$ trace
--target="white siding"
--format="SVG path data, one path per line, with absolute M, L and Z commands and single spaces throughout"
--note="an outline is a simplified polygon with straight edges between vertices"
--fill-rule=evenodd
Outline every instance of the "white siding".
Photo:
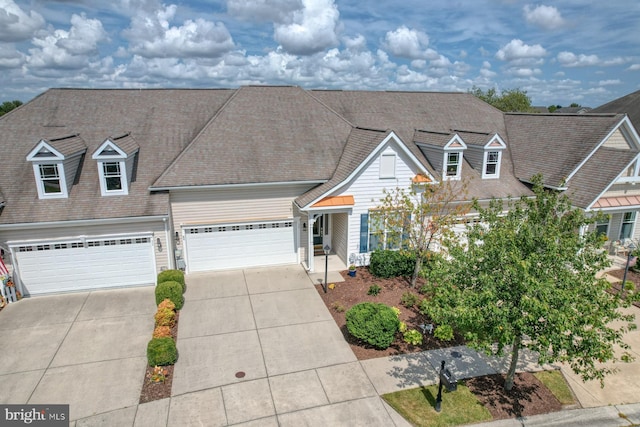
M 602 197 L 608 197 L 631 196 L 640 196 L 640 185 L 633 185 L 629 183 L 624 184 L 616 184 L 612 185 L 608 191 L 604 193 Z
M 393 190 L 398 187 L 410 188 L 411 179 L 417 174 L 418 170 L 404 153 L 397 146 L 395 142 L 390 142 L 381 153 L 388 149 L 397 152 L 396 179 L 379 179 L 380 156 L 375 157 L 352 181 L 338 192 L 331 195 L 353 195 L 355 203 L 348 221 L 348 245 L 346 249 L 347 255 L 347 264 L 368 265 L 369 259 L 368 254 L 359 254 L 360 230 L 360 218 L 362 213 L 368 213 L 369 209 L 380 205 L 380 200 L 384 197 L 383 189 Z
M 611 148 L 624 149 L 629 150 L 630 146 L 626 139 L 619 129 L 615 131 L 603 145 L 603 146 Z
M 301 213 L 298 208 L 294 204 L 294 217 L 300 217 L 298 231 L 299 252 L 300 260 L 308 264 L 307 256 L 308 246 L 308 228 L 309 226 L 308 217 L 305 213 Z
M 330 215 L 333 222 L 332 237 L 332 246 L 334 251 L 343 262 L 348 265 L 348 247 L 347 243 L 348 235 L 348 227 L 349 215 L 346 213 L 338 213 Z

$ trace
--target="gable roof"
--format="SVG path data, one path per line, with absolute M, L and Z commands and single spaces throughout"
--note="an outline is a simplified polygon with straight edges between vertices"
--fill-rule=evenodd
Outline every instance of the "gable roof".
M 591 155 L 598 146 L 621 121 L 624 116 L 615 114 L 577 114 L 575 115 L 506 113 L 505 120 L 508 131 L 508 139 L 515 167 L 515 173 L 518 178 L 528 183 L 535 174 L 542 174 L 545 185 L 552 187 L 560 187 L 569 176 L 576 172 L 577 168 Z
M 0 215 L 0 224 L 4 224 L 167 215 L 169 211 L 168 194 L 150 194 L 148 188 L 232 94 L 233 90 L 130 89 L 102 90 L 90 89 L 51 89 L 25 104 L 13 114 L 0 117 L 0 141 L 4 161 L 0 173 L 0 191 L 5 197 L 6 206 Z M 136 182 L 131 183 L 128 196 L 102 197 L 96 161 L 89 156 L 85 157 L 78 183 L 72 186 L 67 198 L 39 200 L 33 170 L 26 160 L 26 156 L 40 140 L 45 140 L 66 152 L 72 151 L 81 144 L 86 144 L 87 153 L 92 153 L 111 135 L 123 135 L 129 132 L 140 148 Z M 64 141 L 55 139 L 70 135 L 78 135 Z
M 352 128 L 350 124 L 299 87 L 269 87 L 252 86 L 239 88 L 234 95 L 159 179 L 153 184 L 153 188 L 186 187 L 208 185 L 305 181 L 322 181 L 330 179 L 342 154 L 345 142 Z
M 640 89 L 639 91 L 634 92 L 593 109 L 592 112 L 597 113 L 626 113 L 634 126 L 640 133 Z

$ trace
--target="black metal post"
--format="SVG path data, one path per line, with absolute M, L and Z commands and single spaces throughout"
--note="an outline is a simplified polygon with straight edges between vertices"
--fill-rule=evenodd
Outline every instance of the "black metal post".
M 629 269 L 631 260 L 634 258 L 632 254 L 632 250 L 630 248 L 628 253 L 624 272 L 622 283 L 619 291 L 618 294 L 622 294 L 624 290 L 625 287 L 627 274 Z
M 323 287 L 324 293 L 327 293 L 327 289 L 328 283 L 327 285 L 328 277 L 328 260 L 329 250 L 326 249 L 324 250 L 325 254 L 325 274 Z
M 441 410 L 442 394 L 442 385 L 443 387 L 442 380 L 442 374 L 444 370 L 445 364 L 445 363 L 444 359 L 441 363 L 441 369 L 439 377 L 440 378 L 439 383 L 439 387 L 436 402 L 435 408 L 436 412 L 440 412 Z

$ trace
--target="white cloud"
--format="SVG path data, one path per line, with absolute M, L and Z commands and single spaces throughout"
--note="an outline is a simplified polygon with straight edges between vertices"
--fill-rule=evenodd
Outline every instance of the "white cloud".
M 480 71 L 480 75 L 485 78 L 489 79 L 494 77 L 498 74 L 497 73 L 491 70 L 491 64 L 487 61 L 483 61 L 482 67 L 481 67 Z
M 620 79 L 611 79 L 609 80 L 603 80 L 599 81 L 598 85 L 601 86 L 605 86 L 618 85 L 622 83 Z
M 600 65 L 600 61 L 597 55 L 585 55 L 583 54 L 577 55 L 571 52 L 563 51 L 557 55 L 558 62 L 565 67 L 580 67 Z
M 526 78 L 531 77 L 542 74 L 542 71 L 540 69 L 526 68 L 522 68 L 514 67 L 506 71 L 507 74 L 512 76 Z
M 440 56 L 432 49 L 428 48 L 429 43 L 429 39 L 427 34 L 421 31 L 410 29 L 405 26 L 402 26 L 394 31 L 390 31 L 386 33 L 384 44 L 385 49 L 395 56 L 410 59 L 432 59 L 437 60 Z
M 500 60 L 510 62 L 518 60 L 533 60 L 537 62 L 547 54 L 546 50 L 540 44 L 532 45 L 524 44 L 522 40 L 518 39 L 514 39 L 498 50 L 495 56 Z
M 556 7 L 552 6 L 539 5 L 534 8 L 529 5 L 524 5 L 524 16 L 527 22 L 529 23 L 547 30 L 559 29 L 565 25 L 565 21 Z
M 629 71 L 639 71 L 640 69 L 640 64 L 633 64 L 625 70 Z
M 27 14 L 12 0 L 0 0 L 0 42 L 16 42 L 30 39 L 36 31 L 44 26 L 45 22 L 43 17 L 35 11 L 31 11 Z
M 291 23 L 276 24 L 274 38 L 286 52 L 298 55 L 308 55 L 319 52 L 339 44 L 337 33 L 339 18 L 339 11 L 333 0 L 302 0 L 303 8 L 292 13 Z
M 172 26 L 171 23 L 176 15 L 177 5 L 163 6 L 159 9 L 149 12 L 139 9 L 131 21 L 131 26 L 122 33 L 130 40 L 130 51 L 145 58 L 187 58 L 191 57 L 212 58 L 220 57 L 234 48 L 234 43 L 224 23 L 208 21 L 201 18 L 185 20 L 182 26 Z
M 227 0 L 227 9 L 230 14 L 240 19 L 249 21 L 282 23 L 284 24 L 291 23 L 292 14 L 297 11 L 303 9 L 303 5 L 302 0 Z
M 20 52 L 16 50 L 13 44 L 5 43 L 0 43 L 0 68 L 4 68 L 8 69 L 20 67 L 25 61 L 25 55 Z
M 36 37 L 31 41 L 35 48 L 29 49 L 28 66 L 38 68 L 54 68 L 77 69 L 85 67 L 89 65 L 90 58 L 98 53 L 98 44 L 107 40 L 107 36 L 99 20 L 86 18 L 86 16 L 73 14 L 71 18 L 71 27 L 69 31 L 58 29 L 48 34 Z

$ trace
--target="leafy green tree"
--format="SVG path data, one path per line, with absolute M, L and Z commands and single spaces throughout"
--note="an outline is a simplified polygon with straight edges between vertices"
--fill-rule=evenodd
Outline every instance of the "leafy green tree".
M 558 109 L 563 107 L 560 105 L 551 105 L 548 107 L 548 111 L 551 113 L 552 113 Z
M 505 112 L 531 112 L 532 108 L 531 99 L 527 96 L 527 92 L 519 89 L 507 89 L 502 91 L 499 96 L 495 88 L 489 88 L 486 92 L 474 85 L 469 92 L 480 99 Z
M 493 200 L 487 208 L 474 204 L 482 222 L 469 227 L 466 242 L 450 241 L 450 269 L 436 289 L 434 298 L 421 308 L 437 323 L 452 326 L 464 335 L 471 346 L 491 354 L 503 354 L 503 349 L 511 350 L 511 358 L 505 384 L 506 391 L 512 388 L 520 349 L 527 348 L 538 353 L 540 363 L 564 362 L 570 364 L 571 368 L 585 380 L 598 379 L 604 384 L 604 377 L 613 371 L 598 363 L 606 361 L 632 361 L 628 346 L 622 340 L 623 334 L 631 328 L 634 315 L 624 315 L 618 309 L 629 305 L 638 296 L 632 292 L 619 295 L 611 290 L 607 280 L 596 276 L 609 262 L 602 248 L 603 238 L 595 231 L 585 231 L 597 217 L 589 217 L 584 211 L 572 208 L 566 195 L 545 190 L 539 176 L 534 178 L 535 198 L 523 198 L 510 202 L 506 212 L 502 202 Z M 617 345 L 624 350 L 619 359 L 614 350 Z
M 453 233 L 453 227 L 460 218 L 469 211 L 470 204 L 464 202 L 467 191 L 467 181 L 443 180 L 437 183 L 424 181 L 412 184 L 411 189 L 398 188 L 384 191 L 384 196 L 376 210 L 376 214 L 371 216 L 372 225 L 377 232 L 379 241 L 384 243 L 385 249 L 396 249 L 400 248 L 413 252 L 415 256 L 415 264 L 410 284 L 415 288 L 417 279 L 422 269 L 424 261 L 430 257 L 433 251 L 442 240 Z
M 1 116 L 18 107 L 23 104 L 22 103 L 22 102 L 18 100 L 15 100 L 11 101 L 7 101 L 3 102 L 0 106 L 0 116 Z

